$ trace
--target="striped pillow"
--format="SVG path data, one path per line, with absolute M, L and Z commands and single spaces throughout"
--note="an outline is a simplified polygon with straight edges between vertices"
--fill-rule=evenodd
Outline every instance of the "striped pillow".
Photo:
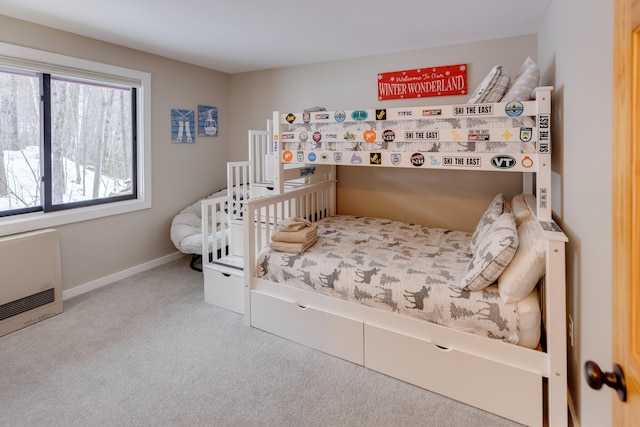
M 530 217 L 530 211 L 528 207 L 524 198 L 524 194 L 518 194 L 514 195 L 511 201 L 511 210 L 514 216 L 516 226 L 520 226 L 524 221 Z
M 501 66 L 497 64 L 484 79 L 467 102 L 469 104 L 486 103 L 499 102 L 509 87 L 510 79 L 510 74 Z
M 513 84 L 504 95 L 500 101 L 501 102 L 526 101 L 532 99 L 534 89 L 538 86 L 540 79 L 540 71 L 538 65 L 528 56 L 517 73 L 516 78 Z
M 514 218 L 512 212 L 505 212 L 493 223 L 489 231 L 480 241 L 468 266 L 465 274 L 462 280 L 461 286 L 464 290 L 475 291 L 481 290 L 494 283 L 509 264 L 515 255 L 519 243 L 517 231 Z
M 502 299 L 505 303 L 513 303 L 521 300 L 528 296 L 535 287 L 540 278 L 544 275 L 546 267 L 546 242 L 541 227 L 533 217 L 529 216 L 522 224 L 517 227 L 518 233 L 519 245 L 515 255 L 509 265 L 500 276 L 498 280 L 499 293 Z

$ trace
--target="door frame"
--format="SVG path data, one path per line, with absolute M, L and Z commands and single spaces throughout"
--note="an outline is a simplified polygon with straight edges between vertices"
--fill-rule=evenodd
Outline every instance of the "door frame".
M 640 259 L 640 193 L 640 178 L 639 174 L 640 158 L 638 147 L 640 143 L 636 123 L 640 108 L 640 97 L 638 81 L 640 77 L 640 68 L 636 65 L 640 59 L 640 30 L 632 31 L 640 26 L 640 2 L 636 0 L 614 0 L 614 53 L 613 57 L 612 156 L 612 298 L 612 363 L 622 365 L 627 381 L 627 403 L 619 401 L 616 394 L 612 392 L 612 425 L 640 425 L 640 333 L 637 315 L 640 304 L 640 286 L 630 286 L 634 283 L 640 283 L 640 264 L 632 261 Z

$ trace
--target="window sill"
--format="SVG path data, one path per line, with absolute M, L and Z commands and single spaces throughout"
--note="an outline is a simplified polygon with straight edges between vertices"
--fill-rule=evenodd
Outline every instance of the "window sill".
M 150 200 L 131 200 L 120 202 L 61 211 L 45 213 L 41 212 L 11 216 L 0 218 L 0 237 L 25 232 L 63 225 L 78 222 L 101 218 L 109 216 L 122 214 L 141 210 L 151 208 L 151 204 Z

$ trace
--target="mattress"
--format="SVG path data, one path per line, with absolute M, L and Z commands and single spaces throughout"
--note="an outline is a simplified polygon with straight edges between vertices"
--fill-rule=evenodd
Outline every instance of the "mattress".
M 540 309 L 536 292 L 519 303 L 504 304 L 498 292 L 497 284 L 480 291 L 466 291 L 459 286 L 472 255 L 468 250 L 471 233 L 375 218 L 345 215 L 338 215 L 318 221 L 318 241 L 303 254 L 294 254 L 275 251 L 267 247 L 261 251 L 257 260 L 256 275 L 271 281 L 355 302 L 379 309 L 511 343 L 534 347 L 538 344 L 540 333 Z

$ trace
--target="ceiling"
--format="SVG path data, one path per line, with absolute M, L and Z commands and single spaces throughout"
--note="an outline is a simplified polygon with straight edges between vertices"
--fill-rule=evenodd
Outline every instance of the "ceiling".
M 460 43 L 537 33 L 552 0 L 322 0 L 180 0 L 0 0 L 0 14 L 229 73 L 235 73 L 390 53 Z

